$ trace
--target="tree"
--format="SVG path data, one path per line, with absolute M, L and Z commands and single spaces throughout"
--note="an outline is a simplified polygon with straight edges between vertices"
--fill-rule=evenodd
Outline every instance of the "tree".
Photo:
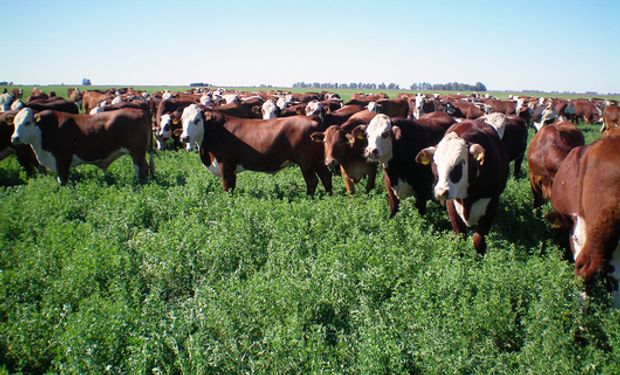
M 91 80 L 87 78 L 83 78 L 82 83 L 82 85 L 86 86 L 90 86 L 91 84 Z

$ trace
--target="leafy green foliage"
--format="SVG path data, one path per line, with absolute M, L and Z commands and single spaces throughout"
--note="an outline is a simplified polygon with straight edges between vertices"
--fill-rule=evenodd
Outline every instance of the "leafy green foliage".
M 105 173 L 89 165 L 75 169 L 69 186 L 60 188 L 52 174 L 27 179 L 12 157 L 0 162 L 0 250 L 0 361 L 7 372 L 128 373 L 308 373 L 312 372 L 391 373 L 620 373 L 620 313 L 609 308 L 606 296 L 581 302 L 581 286 L 573 279 L 573 266 L 560 258 L 563 252 L 548 225 L 531 208 L 532 199 L 527 179 L 510 180 L 502 199 L 500 212 L 489 239 L 489 253 L 481 260 L 475 255 L 470 238 L 461 239 L 452 234 L 445 210 L 433 202 L 426 217 L 418 216 L 411 198 L 404 201 L 398 215 L 390 221 L 383 186 L 368 194 L 346 195 L 340 177 L 335 177 L 335 195 L 326 195 L 320 188 L 316 198 L 307 198 L 300 171 L 294 166 L 274 175 L 246 172 L 239 175 L 235 193 L 222 193 L 220 182 L 202 167 L 196 153 L 162 152 L 156 156 L 157 178 L 144 186 L 137 185 L 129 157 L 120 159 Z M 583 127 L 590 142 L 598 136 L 595 128 Z

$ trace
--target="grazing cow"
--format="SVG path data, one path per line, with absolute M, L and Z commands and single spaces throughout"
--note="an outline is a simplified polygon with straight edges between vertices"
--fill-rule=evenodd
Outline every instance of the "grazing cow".
M 400 200 L 414 194 L 416 198 L 415 206 L 420 214 L 424 214 L 426 210 L 426 203 L 431 197 L 431 191 L 433 179 L 431 170 L 413 162 L 418 152 L 426 147 L 436 144 L 444 134 L 444 129 L 435 125 L 424 125 L 414 120 L 399 118 L 391 119 L 383 114 L 377 114 L 368 125 L 360 125 L 351 132 L 352 136 L 357 138 L 361 137 L 366 139 L 368 143 L 364 151 L 364 155 L 369 161 L 383 164 L 384 178 L 390 210 L 390 217 L 394 216 L 398 210 Z
M 126 153 L 131 155 L 140 183 L 146 182 L 148 170 L 145 154 L 147 150 L 151 151 L 151 176 L 153 171 L 152 137 L 150 120 L 146 112 L 136 109 L 124 109 L 93 115 L 78 115 L 48 110 L 36 114 L 29 108 L 23 108 L 14 117 L 6 122 L 14 123 L 15 128 L 11 139 L 14 144 L 31 144 L 39 162 L 48 169 L 57 173 L 60 184 L 67 184 L 71 166 L 83 164 L 94 164 L 105 170 L 115 160 Z
M 604 109 L 603 114 L 603 125 L 601 128 L 601 132 L 604 133 L 616 128 L 620 128 L 620 107 L 617 105 L 610 105 Z
M 508 162 L 506 152 L 496 131 L 492 126 L 479 121 L 466 121 L 452 125 L 437 145 L 425 148 L 419 152 L 415 158 L 416 162 L 426 166 L 432 162 L 432 170 L 438 180 L 434 188 L 434 194 L 440 201 L 445 203 L 454 233 L 464 233 L 467 227 L 477 226 L 472 241 L 478 254 L 484 254 L 486 250 L 486 237 L 491 227 L 499 206 L 499 197 L 506 185 L 508 172 Z
M 584 145 L 584 137 L 581 131 L 570 122 L 561 122 L 557 123 L 553 123 L 544 127 L 535 135 L 530 144 L 527 155 L 530 172 L 530 184 L 534 198 L 534 207 L 537 208 L 543 205 L 545 200 L 549 199 L 553 180 L 560 165 L 570 151 L 575 147 Z
M 308 195 L 314 195 L 319 177 L 326 191 L 331 193 L 332 187 L 331 174 L 324 164 L 323 147 L 311 140 L 310 134 L 321 129 L 317 122 L 305 116 L 297 116 L 267 120 L 241 119 L 213 111 L 201 109 L 198 105 L 192 104 L 184 109 L 182 116 L 183 131 L 180 140 L 190 145 L 199 145 L 199 151 L 202 162 L 213 175 L 221 177 L 224 191 L 233 191 L 236 185 L 236 173 L 243 170 L 275 172 L 292 162 L 299 165 L 306 183 Z
M 12 154 L 15 154 L 19 164 L 24 168 L 28 176 L 32 176 L 34 173 L 40 166 L 32 149 L 29 145 L 14 145 L 11 141 L 11 137 L 14 130 L 13 124 L 6 121 L 8 118 L 10 122 L 18 112 L 18 110 L 14 110 L 0 113 L 0 161 Z
M 508 160 L 514 162 L 514 170 L 513 174 L 514 178 L 518 178 L 521 170 L 521 166 L 527 146 L 528 131 L 526 122 L 522 118 L 515 116 L 507 116 L 501 112 L 496 112 L 481 117 L 478 119 L 492 126 L 496 129 L 501 140 L 507 152 Z
M 620 203 L 618 199 L 620 192 L 620 136 L 608 136 L 589 145 L 574 148 L 565 158 L 557 172 L 551 191 L 551 203 L 554 211 L 545 217 L 558 227 L 570 230 L 569 240 L 570 248 L 575 264 L 575 275 L 584 279 L 586 294 L 590 291 L 597 279 L 602 278 L 611 294 L 614 307 L 620 307 L 620 292 L 617 287 L 620 280 Z

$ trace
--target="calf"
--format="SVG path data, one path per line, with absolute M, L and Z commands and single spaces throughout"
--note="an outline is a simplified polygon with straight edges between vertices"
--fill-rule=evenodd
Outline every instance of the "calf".
M 575 264 L 575 276 L 583 278 L 587 294 L 598 278 L 603 278 L 609 291 L 612 292 L 612 302 L 615 307 L 620 307 L 620 294 L 618 288 L 620 276 L 620 202 L 617 198 L 620 194 L 620 152 L 620 136 L 608 136 L 588 146 L 575 147 L 567 156 L 558 170 L 552 186 L 551 201 L 554 212 L 546 216 L 557 226 L 570 229 L 569 243 Z
M 437 146 L 428 147 L 420 151 L 415 158 L 417 163 L 424 165 L 432 164 L 432 170 L 438 180 L 434 188 L 434 194 L 440 201 L 445 203 L 454 232 L 458 234 L 464 233 L 467 227 L 477 226 L 472 241 L 478 254 L 483 255 L 486 250 L 486 237 L 491 227 L 499 206 L 499 197 L 506 185 L 508 170 L 508 161 L 505 149 L 495 129 L 490 125 L 477 121 L 465 121 L 451 126 Z
M 569 122 L 562 122 L 558 123 L 553 123 L 544 127 L 535 135 L 530 144 L 527 155 L 530 172 L 530 184 L 534 198 L 534 207 L 537 208 L 543 205 L 546 199 L 549 199 L 553 180 L 560 165 L 571 149 L 584 144 L 584 137 L 581 131 L 575 126 Z
M 444 129 L 435 125 L 424 125 L 414 120 L 399 118 L 391 119 L 383 114 L 377 114 L 367 126 L 361 125 L 352 130 L 352 137 L 367 138 L 368 144 L 364 151 L 364 155 L 369 161 L 383 164 L 384 178 L 390 210 L 390 217 L 394 216 L 398 210 L 400 200 L 415 193 L 416 199 L 415 206 L 420 214 L 424 214 L 426 210 L 426 203 L 431 197 L 431 190 L 433 179 L 431 170 L 413 162 L 417 153 L 424 148 L 437 143 L 444 134 Z
M 199 145 L 200 158 L 209 171 L 222 179 L 222 184 L 225 191 L 233 191 L 236 185 L 236 173 L 243 170 L 275 172 L 292 162 L 298 164 L 306 183 L 308 195 L 313 195 L 318 183 L 317 174 L 326 191 L 331 193 L 332 187 L 331 175 L 324 163 L 323 148 L 311 140 L 310 135 L 314 132 L 321 130 L 319 123 L 305 116 L 297 116 L 267 120 L 242 119 L 203 109 L 194 104 L 185 108 L 182 115 L 183 130 L 180 140 L 191 145 Z
M 150 148 L 152 136 L 149 117 L 144 111 L 136 109 L 124 109 L 93 115 L 78 115 L 48 110 L 36 114 L 29 108 L 24 108 L 17 113 L 14 118 L 7 121 L 16 125 L 11 139 L 14 144 L 30 144 L 41 164 L 50 170 L 57 173 L 60 184 L 67 184 L 71 166 L 83 164 L 94 164 L 105 170 L 116 159 L 125 154 L 131 155 L 139 181 L 145 183 L 148 173 L 148 167 L 145 156 L 146 151 Z M 151 151 L 151 174 L 153 174 L 153 155 Z

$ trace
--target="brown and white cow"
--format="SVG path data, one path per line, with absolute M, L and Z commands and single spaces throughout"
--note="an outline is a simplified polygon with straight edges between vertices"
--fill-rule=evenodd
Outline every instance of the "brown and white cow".
M 489 232 L 498 209 L 500 195 L 506 186 L 508 171 L 508 160 L 505 149 L 494 127 L 479 121 L 466 121 L 452 125 L 437 145 L 426 148 L 420 151 L 415 158 L 416 162 L 426 166 L 432 162 L 432 168 L 437 180 L 433 191 L 436 198 L 445 203 L 454 233 L 464 233 L 467 227 L 476 227 L 472 242 L 478 254 L 484 254 L 486 247 L 485 235 Z
M 32 149 L 29 145 L 14 145 L 11 141 L 11 137 L 14 131 L 14 126 L 12 123 L 12 119 L 20 111 L 16 110 L 0 113 L 0 160 L 2 160 L 10 155 L 15 154 L 18 162 L 26 172 L 28 176 L 32 176 L 34 174 L 35 170 L 41 168 Z
M 558 122 L 543 127 L 534 137 L 531 142 L 527 153 L 528 163 L 530 171 L 530 184 L 534 198 L 534 207 L 537 208 L 543 205 L 545 200 L 549 199 L 551 192 L 551 188 L 555 175 L 563 160 L 574 147 L 584 145 L 584 137 L 581 131 L 570 122 Z
M 546 216 L 555 226 L 570 229 L 569 242 L 575 265 L 575 275 L 584 279 L 587 294 L 598 278 L 604 278 L 608 289 L 612 294 L 612 302 L 615 307 L 620 307 L 620 292 L 617 287 L 620 280 L 620 203 L 618 199 L 620 191 L 620 136 L 608 136 L 589 145 L 574 148 L 563 161 L 555 177 L 551 192 L 551 202 L 554 212 Z
M 183 132 L 180 139 L 191 146 L 198 145 L 202 162 L 213 175 L 221 177 L 224 191 L 234 190 L 236 183 L 236 173 L 245 170 L 268 172 L 273 173 L 291 163 L 299 165 L 306 183 L 308 195 L 313 195 L 320 179 L 326 191 L 331 193 L 332 187 L 331 174 L 324 164 L 323 147 L 311 140 L 310 136 L 313 132 L 322 130 L 317 122 L 306 116 L 296 116 L 267 120 L 245 119 L 229 116 L 213 111 L 201 109 L 198 105 L 193 104 L 185 108 L 182 115 Z
M 377 114 L 367 126 L 361 124 L 352 131 L 352 137 L 365 137 L 368 143 L 364 151 L 364 155 L 369 161 L 379 163 L 383 166 L 384 178 L 390 210 L 390 217 L 394 216 L 398 210 L 400 200 L 408 197 L 414 194 L 416 198 L 415 206 L 420 214 L 424 214 L 426 210 L 426 203 L 431 197 L 433 178 L 430 169 L 413 162 L 418 152 L 426 147 L 436 144 L 444 134 L 444 129 L 436 125 L 424 125 L 416 121 L 403 118 L 390 118 L 383 114 Z
M 469 119 L 476 119 L 484 115 L 485 113 L 484 111 L 474 104 L 472 103 L 460 100 L 452 101 L 446 103 L 444 111 L 451 116 L 460 118 Z
M 12 144 L 31 144 L 38 161 L 49 170 L 57 173 L 60 184 L 65 185 L 68 181 L 70 167 L 82 164 L 94 164 L 105 170 L 115 159 L 128 153 L 132 158 L 139 181 L 144 184 L 148 176 L 148 167 L 145 156 L 148 148 L 151 153 L 151 174 L 153 174 L 153 157 L 151 144 L 152 138 L 150 119 L 145 111 L 134 109 L 124 109 L 93 115 L 78 115 L 48 110 L 34 114 L 30 108 L 24 108 L 7 122 L 14 123 L 15 128 L 11 138 Z
M 495 112 L 481 117 L 478 119 L 492 126 L 496 129 L 501 140 L 507 152 L 509 162 L 514 160 L 514 170 L 513 174 L 514 178 L 518 178 L 521 170 L 521 166 L 527 146 L 528 130 L 525 120 L 517 116 L 508 116 L 499 112 Z

